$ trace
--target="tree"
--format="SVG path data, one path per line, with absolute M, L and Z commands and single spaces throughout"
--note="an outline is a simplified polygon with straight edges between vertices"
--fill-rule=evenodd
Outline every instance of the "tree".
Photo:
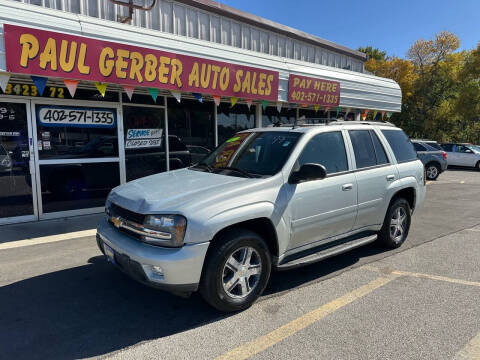
M 377 61 L 381 61 L 386 59 L 386 52 L 382 51 L 377 48 L 373 48 L 372 46 L 368 46 L 366 47 L 359 47 L 357 50 L 366 54 L 367 54 L 369 59 L 373 59 Z

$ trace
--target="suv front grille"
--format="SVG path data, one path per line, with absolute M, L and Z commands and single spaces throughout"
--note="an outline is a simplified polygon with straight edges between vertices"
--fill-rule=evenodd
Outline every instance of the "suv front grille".
M 127 220 L 132 221 L 139 224 L 143 224 L 145 219 L 145 215 L 134 212 L 121 207 L 111 202 L 110 211 L 113 217 L 114 216 L 119 216 L 124 219 Z

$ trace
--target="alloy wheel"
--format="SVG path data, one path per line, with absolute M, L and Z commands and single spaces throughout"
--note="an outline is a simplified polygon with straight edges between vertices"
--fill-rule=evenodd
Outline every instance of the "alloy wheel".
M 406 225 L 407 219 L 407 215 L 405 209 L 402 207 L 397 207 L 393 212 L 390 223 L 390 234 L 392 239 L 397 243 L 401 242 L 402 239 L 405 232 Z
M 257 250 L 252 247 L 245 247 L 235 250 L 229 257 L 224 266 L 222 278 L 223 288 L 228 295 L 233 298 L 246 298 L 255 288 L 259 282 L 262 270 L 261 258 Z
M 427 178 L 430 179 L 435 179 L 438 175 L 438 171 L 437 167 L 432 165 L 433 166 L 428 167 L 427 172 Z

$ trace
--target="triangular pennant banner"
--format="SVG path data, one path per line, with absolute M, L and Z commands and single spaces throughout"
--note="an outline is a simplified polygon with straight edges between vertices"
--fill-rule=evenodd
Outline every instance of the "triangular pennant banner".
M 236 97 L 230 97 L 231 107 L 232 108 L 234 107 L 238 100 L 238 98 Z
M 382 121 L 385 115 L 385 111 L 382 111 L 381 113 L 382 119 Z
M 336 109 L 336 116 L 337 118 L 339 114 L 341 109 L 342 108 L 338 107 Z
M 170 91 L 171 93 L 180 104 L 181 101 L 181 92 L 177 91 Z
M 131 102 L 132 98 L 134 91 L 134 86 L 130 85 L 123 85 L 123 88 L 128 97 Z
M 63 81 L 69 92 L 72 98 L 74 98 L 74 97 L 78 84 L 79 81 L 77 80 L 64 79 Z
M 5 92 L 6 88 L 10 78 L 10 74 L 8 73 L 0 73 L 0 87 L 3 92 Z
M 264 100 L 261 101 L 263 110 L 266 110 L 268 103 L 268 101 Z
M 314 105 L 315 112 L 318 112 L 319 108 L 319 105 Z
M 280 113 L 282 108 L 282 104 L 281 102 L 277 102 L 276 107 L 277 107 L 277 111 Z
M 301 104 L 302 109 L 303 108 L 306 108 L 307 106 L 307 104 Z
M 392 116 L 392 112 L 387 112 L 387 118 L 390 118 Z
M 345 114 L 345 120 L 347 120 L 348 116 L 348 115 L 351 111 L 351 108 L 347 108 Z
M 253 102 L 253 100 L 251 99 L 246 99 L 246 103 L 248 107 L 249 111 Z
M 325 112 L 328 112 L 330 108 L 330 106 L 326 106 L 325 108 Z
M 105 96 L 107 85 L 108 84 L 104 83 L 95 82 L 94 84 L 95 86 L 102 96 L 103 97 Z
M 31 76 L 31 78 L 35 85 L 37 89 L 40 96 L 42 96 L 48 79 L 49 78 L 36 76 Z
M 219 106 L 220 105 L 221 97 L 219 96 L 215 96 L 214 94 L 213 98 L 216 106 Z
M 201 103 L 203 103 L 203 99 L 201 94 L 199 93 L 193 93 L 194 97 Z
M 158 96 L 159 90 L 155 88 L 148 88 L 148 91 L 152 97 L 153 101 L 156 103 L 157 98 Z
M 372 120 L 375 120 L 378 112 L 376 109 L 373 114 L 373 116 Z

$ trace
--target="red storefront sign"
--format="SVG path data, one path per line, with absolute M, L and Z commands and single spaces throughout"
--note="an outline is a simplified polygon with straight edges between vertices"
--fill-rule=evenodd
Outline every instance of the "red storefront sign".
M 278 72 L 167 52 L 146 48 L 47 31 L 5 24 L 4 31 L 7 67 L 7 71 L 14 73 L 121 84 L 208 94 L 213 95 L 277 101 L 279 76 Z
M 332 106 L 338 106 L 340 102 L 340 83 L 336 81 L 325 80 L 321 79 L 296 75 L 290 74 L 289 79 L 289 84 L 288 101 L 292 103 L 296 103 L 309 105 Z

